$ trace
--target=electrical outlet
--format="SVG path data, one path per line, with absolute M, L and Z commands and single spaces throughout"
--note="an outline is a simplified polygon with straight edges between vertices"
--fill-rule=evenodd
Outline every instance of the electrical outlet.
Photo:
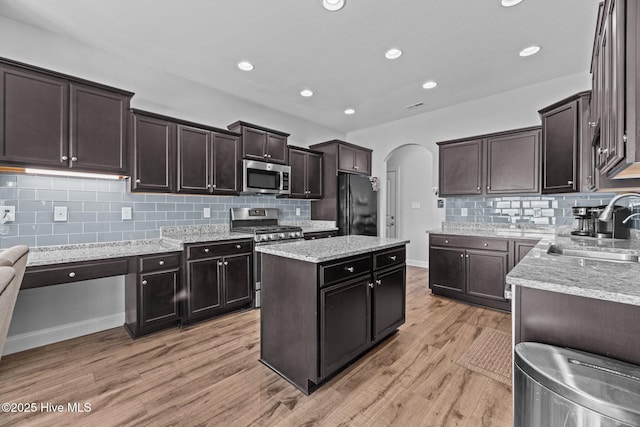
M 203 217 L 206 218 L 211 218 L 211 209 L 207 207 L 206 207 L 204 208 L 203 209 Z
M 3 222 L 14 222 L 15 220 L 15 206 L 0 206 L 0 218 L 6 219 L 7 220 Z
M 461 216 L 468 216 L 468 208 L 461 208 Z
M 122 207 L 121 212 L 122 221 L 123 220 L 132 220 L 132 207 Z
M 68 208 L 65 206 L 55 206 L 54 209 L 54 221 L 57 222 L 66 222 L 68 219 Z
M 445 205 L 444 199 L 437 199 L 437 208 L 444 208 L 444 204 Z
M 300 208 L 296 208 L 296 216 L 300 216 L 301 215 L 301 211 Z

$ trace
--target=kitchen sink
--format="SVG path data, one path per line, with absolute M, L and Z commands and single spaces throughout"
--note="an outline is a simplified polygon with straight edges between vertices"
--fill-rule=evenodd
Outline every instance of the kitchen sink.
M 639 257 L 637 254 L 616 252 L 609 252 L 594 250 L 568 248 L 558 245 L 551 245 L 546 253 L 550 254 L 597 260 L 600 261 L 624 263 L 639 263 Z

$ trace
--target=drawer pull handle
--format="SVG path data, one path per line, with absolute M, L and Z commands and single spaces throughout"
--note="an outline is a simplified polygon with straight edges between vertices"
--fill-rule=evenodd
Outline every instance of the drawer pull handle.
M 159 263 L 160 267 L 161 266 L 165 264 L 165 261 L 164 260 L 160 260 Z
M 142 285 L 147 285 L 148 281 L 147 283 L 147 280 L 143 280 L 142 283 Z
M 345 270 L 351 273 L 353 273 L 355 270 L 355 268 L 353 267 L 345 267 Z
M 316 239 L 315 235 L 314 237 L 311 237 L 311 240 L 315 240 Z
M 67 275 L 71 278 L 72 278 L 76 276 L 76 273 L 75 272 L 71 272 Z
M 209 248 L 205 248 L 204 251 L 205 253 L 209 253 L 210 251 L 210 249 Z
M 236 246 L 237 249 L 241 249 L 243 247 L 239 244 L 237 245 Z
M 377 285 L 381 285 L 382 281 L 379 279 L 375 281 Z
M 390 260 L 395 261 L 397 258 L 397 256 L 390 256 L 390 258 L 389 256 Z
M 483 245 L 484 247 L 488 247 L 488 243 L 484 243 Z

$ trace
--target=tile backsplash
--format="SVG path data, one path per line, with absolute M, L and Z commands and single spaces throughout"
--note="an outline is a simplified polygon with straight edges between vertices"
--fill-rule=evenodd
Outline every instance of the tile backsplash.
M 615 195 L 611 193 L 573 193 L 564 195 L 536 196 L 497 196 L 447 198 L 445 204 L 445 211 L 446 221 L 453 222 L 508 223 L 525 223 L 549 225 L 571 225 L 574 219 L 570 209 L 574 206 L 595 206 L 607 204 Z M 640 212 L 640 199 L 623 199 L 620 203 L 625 206 L 635 205 L 633 212 Z M 632 220 L 632 227 L 640 230 L 640 221 L 637 217 Z
M 15 206 L 15 222 L 8 222 L 0 225 L 0 248 L 6 248 L 16 244 L 25 244 L 29 246 L 40 246 L 156 238 L 160 236 L 160 227 L 205 224 L 228 224 L 230 207 L 273 207 L 279 209 L 281 221 L 310 220 L 310 201 L 278 199 L 274 196 L 211 196 L 139 193 L 129 193 L 129 179 L 115 181 L 111 180 L 35 175 L 11 174 L 0 174 L 0 205 Z M 68 222 L 53 222 L 53 212 L 55 206 L 66 206 L 68 210 Z M 121 207 L 131 207 L 133 212 L 132 220 L 121 220 Z M 204 218 L 204 208 L 211 208 L 211 218 Z M 296 208 L 300 208 L 300 216 L 296 215 Z

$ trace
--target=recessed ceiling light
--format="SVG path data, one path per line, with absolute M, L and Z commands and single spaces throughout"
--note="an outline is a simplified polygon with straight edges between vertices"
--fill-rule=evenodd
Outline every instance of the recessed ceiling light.
M 396 48 L 391 48 L 385 53 L 385 57 L 388 59 L 396 59 L 400 57 L 403 53 L 404 52 L 400 49 Z
M 524 0 L 501 0 L 501 5 L 504 7 L 511 7 L 516 5 L 522 2 Z
M 343 8 L 345 4 L 345 0 L 323 0 L 323 7 L 328 10 L 331 11 L 337 11 Z
M 251 71 L 254 69 L 254 65 L 247 61 L 242 61 L 237 64 L 238 68 L 244 71 Z
M 300 92 L 300 94 L 301 96 L 306 97 L 311 97 L 313 95 L 313 91 L 312 91 L 309 89 L 305 89 Z
M 345 109 L 344 112 L 347 115 L 351 115 L 355 113 L 355 110 L 352 108 L 347 108 L 349 109 Z
M 537 53 L 541 50 L 541 46 L 530 46 L 520 51 L 519 55 L 522 57 L 525 57 L 533 55 Z
M 421 86 L 425 89 L 431 89 L 436 87 L 437 86 L 437 82 L 433 81 L 427 81 Z

